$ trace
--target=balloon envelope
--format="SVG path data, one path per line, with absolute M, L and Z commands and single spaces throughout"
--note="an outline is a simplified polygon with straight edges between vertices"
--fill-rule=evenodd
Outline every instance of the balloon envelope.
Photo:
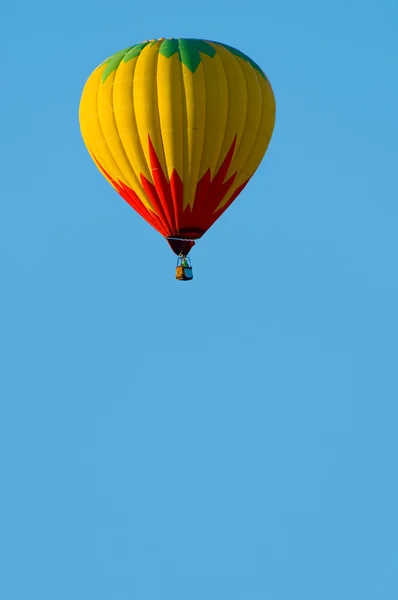
M 188 252 L 195 240 L 201 237 L 231 204 L 247 184 L 262 160 L 271 138 L 275 121 L 275 99 L 270 83 L 261 68 L 247 56 L 232 47 L 216 42 L 192 39 L 158 39 L 134 45 L 115 54 L 96 68 L 87 81 L 82 94 L 79 115 L 82 136 L 90 155 L 101 172 L 122 197 L 151 225 L 167 239 L 175 252 Z

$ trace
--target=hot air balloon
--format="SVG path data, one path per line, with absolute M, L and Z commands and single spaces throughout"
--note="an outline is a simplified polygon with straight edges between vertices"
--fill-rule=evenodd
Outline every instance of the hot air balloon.
M 177 266 L 176 278 L 182 280 L 192 279 L 192 269 L 185 258 L 193 246 L 226 210 L 242 191 L 257 169 L 269 145 L 275 122 L 275 99 L 270 83 L 261 68 L 245 54 L 223 43 L 194 39 L 160 39 L 137 44 L 116 53 L 97 67 L 86 82 L 80 103 L 79 116 L 82 137 L 90 155 L 98 168 L 125 201 L 164 237 L 180 260 Z

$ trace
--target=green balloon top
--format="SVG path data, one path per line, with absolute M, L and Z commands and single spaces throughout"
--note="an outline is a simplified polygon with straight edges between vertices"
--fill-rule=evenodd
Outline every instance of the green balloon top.
M 101 64 L 100 66 L 107 65 L 102 75 L 102 82 L 105 82 L 108 76 L 117 69 L 122 60 L 126 62 L 134 58 L 139 56 L 143 49 L 149 44 L 153 45 L 161 42 L 158 53 L 167 58 L 169 58 L 177 53 L 180 60 L 193 74 L 201 62 L 201 53 L 213 58 L 216 53 L 216 49 L 207 41 L 195 39 L 167 39 L 161 38 L 158 40 L 152 40 L 143 42 L 124 49 L 116 53 Z M 246 55 L 233 47 L 217 42 L 211 42 L 223 47 L 236 56 L 246 61 L 265 79 L 267 78 L 261 68 L 251 59 Z

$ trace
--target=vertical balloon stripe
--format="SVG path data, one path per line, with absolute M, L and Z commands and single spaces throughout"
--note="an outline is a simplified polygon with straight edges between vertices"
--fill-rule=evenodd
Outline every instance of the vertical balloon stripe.
M 177 54 L 168 59 L 159 54 L 158 58 L 157 81 L 158 103 L 159 118 L 168 177 L 170 178 L 174 169 L 182 176 L 183 168 L 181 152 L 183 124 L 182 96 L 181 87 L 178 83 L 179 79 L 180 63 Z
M 247 91 L 247 107 L 244 128 L 228 173 L 229 176 L 239 171 L 246 162 L 257 135 L 261 120 L 261 109 L 262 103 L 261 90 L 256 76 L 256 72 L 250 64 L 239 58 L 235 58 L 241 69 L 244 77 Z
M 137 126 L 142 148 L 144 152 L 147 164 L 150 168 L 150 156 L 148 144 L 148 133 L 153 143 L 163 171 L 167 173 L 160 127 L 158 107 L 157 88 L 157 63 L 158 45 L 148 44 L 142 51 L 138 58 L 134 74 L 133 89 L 133 100 Z
M 275 116 L 276 108 L 274 95 L 270 84 L 268 80 L 264 80 L 257 72 L 256 74 L 259 81 L 262 95 L 262 117 L 259 132 L 260 135 L 271 136 L 273 131 L 275 120 Z
M 153 180 L 159 200 L 161 214 L 164 216 L 164 219 L 169 225 L 170 236 L 174 230 L 176 232 L 176 214 L 169 181 L 161 166 L 160 162 L 149 135 L 148 140 L 150 154 L 151 168 L 153 176 Z
M 125 181 L 132 189 L 136 179 L 120 138 L 120 135 L 115 118 L 113 104 L 113 84 L 116 72 L 115 70 L 107 79 L 104 84 L 99 85 L 97 98 L 98 106 L 98 117 L 105 141 L 110 152 L 118 168 L 122 173 Z
M 200 181 L 208 170 L 212 177 L 216 171 L 216 167 L 224 138 L 228 109 L 228 86 L 224 69 L 221 62 L 220 58 L 217 54 L 213 57 L 204 56 L 202 60 L 204 72 L 206 118 L 204 142 L 202 152 L 201 163 L 198 178 Z
M 231 202 L 231 197 L 235 197 L 236 189 L 240 189 L 240 186 L 251 178 L 257 169 L 268 147 L 271 138 L 275 120 L 275 102 L 273 92 L 269 83 L 258 71 L 254 70 L 261 94 L 261 117 L 258 126 L 256 135 L 250 150 L 245 159 L 242 157 L 240 168 L 233 187 L 228 194 L 219 205 L 218 210 L 224 207 Z
M 205 103 L 205 90 L 203 66 L 200 63 L 193 73 L 181 62 L 182 86 L 182 94 L 186 109 L 186 119 L 184 126 L 186 133 L 185 140 L 187 144 L 185 150 L 186 154 L 185 159 L 183 177 L 184 187 L 183 210 L 189 205 L 192 209 L 201 160 L 205 131 L 206 110 Z M 182 41 L 179 42 L 181 47 Z
M 126 63 L 122 61 L 116 71 L 113 86 L 113 105 L 114 115 L 122 145 L 129 161 L 130 167 L 132 172 L 130 177 L 134 178 L 134 183 L 133 188 L 147 208 L 154 210 L 141 185 L 140 180 L 141 173 L 147 178 L 151 176 L 140 141 L 132 99 L 132 90 L 135 68 L 138 60 L 135 58 Z
M 157 82 L 159 118 L 168 178 L 170 179 L 172 200 L 173 199 L 175 228 L 179 230 L 179 215 L 183 205 L 183 187 L 181 179 L 183 172 L 182 148 L 183 142 L 183 114 L 181 86 L 177 84 L 179 80 L 180 62 L 177 55 L 167 58 L 159 54 L 158 59 Z
M 224 138 L 216 168 L 218 170 L 226 155 L 235 137 L 237 138 L 236 144 L 236 148 L 239 148 L 241 138 L 244 128 L 246 118 L 247 106 L 247 92 L 245 79 L 243 75 L 242 70 L 237 62 L 237 58 L 222 46 L 218 45 L 216 46 L 217 53 L 220 57 L 225 73 L 228 86 L 227 120 L 225 128 Z
M 106 170 L 112 173 L 113 177 L 127 183 L 122 173 L 118 167 L 112 155 L 104 138 L 98 114 L 98 89 L 101 78 L 101 70 L 95 70 L 87 82 L 83 92 L 82 99 L 80 106 L 80 114 L 85 116 L 81 119 L 82 125 L 82 133 L 85 139 L 91 140 L 91 151 L 93 155 L 99 159 Z
M 275 103 L 273 93 L 268 82 L 263 79 L 256 71 L 256 76 L 260 84 L 262 103 L 261 118 L 256 138 L 246 162 L 241 166 L 237 183 L 241 183 L 248 178 L 252 176 L 258 167 L 267 149 L 273 130 L 275 115 Z
M 126 185 L 128 181 L 117 164 L 113 155 L 104 137 L 99 116 L 98 103 L 99 89 L 101 82 L 103 71 L 105 67 L 102 65 L 94 71 L 88 80 L 83 91 L 79 112 L 84 118 L 80 118 L 82 133 L 84 139 L 90 139 L 92 144 L 88 148 L 89 152 L 95 162 L 105 166 L 100 170 L 115 188 L 114 180 L 118 179 Z M 145 203 L 149 204 L 141 187 L 140 192 L 141 201 Z M 135 179 L 132 182 L 131 173 L 128 179 L 129 183 L 137 184 Z M 109 175 L 108 171 L 113 173 L 113 178 Z M 120 194 L 120 189 L 116 187 L 119 192 Z

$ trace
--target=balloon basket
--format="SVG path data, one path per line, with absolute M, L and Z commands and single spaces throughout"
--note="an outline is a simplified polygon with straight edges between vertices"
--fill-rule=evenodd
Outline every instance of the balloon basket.
M 177 280 L 182 281 L 189 281 L 193 279 L 193 272 L 191 262 L 189 258 L 184 256 L 179 256 L 177 260 L 176 272 L 175 276 Z

